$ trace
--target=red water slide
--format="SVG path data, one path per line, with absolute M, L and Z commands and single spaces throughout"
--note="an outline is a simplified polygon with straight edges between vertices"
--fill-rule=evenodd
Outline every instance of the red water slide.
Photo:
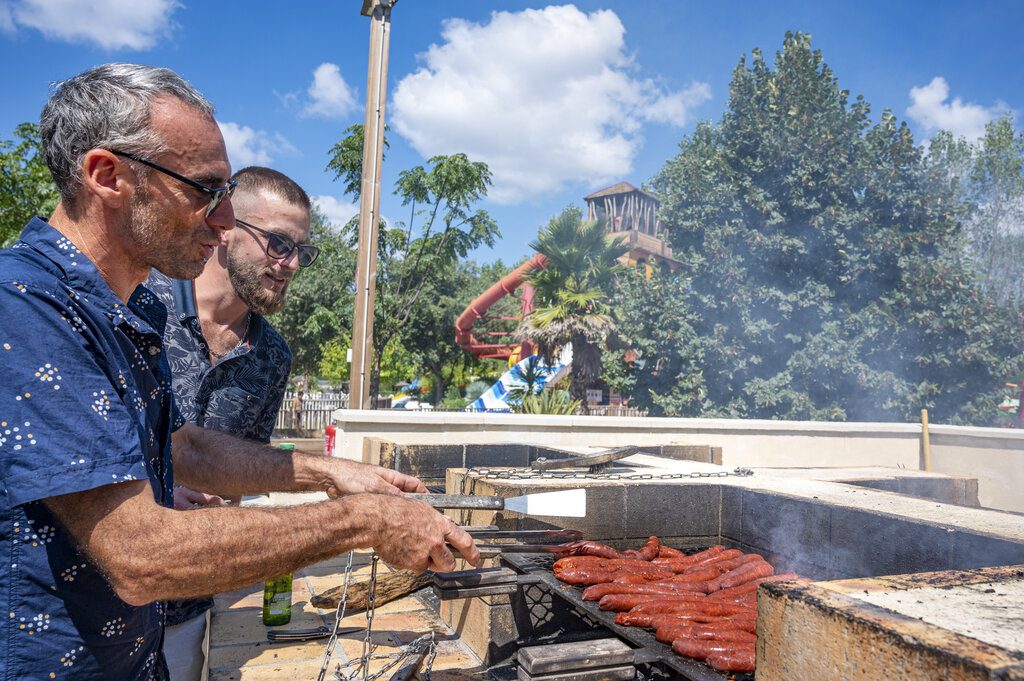
M 520 303 L 517 315 L 488 313 L 493 306 L 507 296 L 515 297 L 515 292 L 524 282 L 526 274 L 537 268 L 545 269 L 548 259 L 543 254 L 537 254 L 504 277 L 471 302 L 456 321 L 456 343 L 478 358 L 497 358 L 506 359 L 521 345 L 512 341 L 513 331 L 490 329 L 503 321 L 519 321 L 533 310 L 533 288 L 527 284 L 523 286 L 523 294 L 519 298 Z M 509 337 L 509 342 L 482 342 L 480 336 L 490 336 L 498 340 L 504 337 Z M 522 357 L 531 353 L 527 343 L 522 343 Z

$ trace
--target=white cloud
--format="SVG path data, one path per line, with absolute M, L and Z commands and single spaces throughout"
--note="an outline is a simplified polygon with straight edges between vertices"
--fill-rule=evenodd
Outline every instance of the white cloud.
M 340 199 L 327 195 L 312 196 L 312 200 L 316 203 L 326 216 L 330 222 L 336 225 L 341 226 L 345 225 L 351 218 L 359 213 L 359 204 L 356 202 L 350 202 L 344 199 Z
M 256 131 L 249 127 L 230 122 L 218 122 L 232 166 L 236 170 L 249 165 L 258 165 L 265 166 L 269 165 L 273 158 L 273 154 L 285 153 L 290 155 L 298 154 L 298 150 L 282 136 L 278 133 L 270 134 L 262 130 Z
M 307 115 L 331 118 L 343 118 L 357 107 L 355 92 L 344 80 L 337 65 L 326 61 L 314 70 L 314 82 L 308 87 L 307 92 L 311 100 L 306 106 L 304 112 Z
M 976 140 L 983 136 L 986 124 L 1006 112 L 1008 108 L 1004 102 L 998 102 L 991 108 L 972 103 L 965 103 L 958 97 L 947 103 L 949 95 L 949 86 L 943 77 L 935 77 L 928 85 L 921 87 L 913 87 L 910 91 L 911 105 L 906 111 L 907 116 L 921 125 L 929 132 L 944 130 L 971 140 Z
M 400 80 L 394 92 L 392 125 L 424 156 L 464 152 L 473 160 L 485 160 L 495 177 L 489 196 L 498 203 L 512 203 L 556 192 L 566 183 L 581 182 L 591 186 L 626 178 L 642 141 L 642 125 L 650 121 L 681 126 L 691 121 L 693 109 L 710 98 L 710 86 L 698 82 L 679 92 L 668 92 L 651 80 L 633 78 L 634 66 L 626 52 L 623 26 L 614 11 L 602 10 L 587 14 L 570 5 L 513 12 L 492 12 L 490 23 L 481 25 L 455 18 L 444 22 L 441 45 L 432 45 L 422 57 L 426 66 Z
M 11 0 L 0 5 L 0 28 L 11 30 L 16 26 L 36 29 L 50 39 L 75 43 L 93 43 L 107 50 L 127 49 L 144 50 L 150 48 L 161 38 L 169 34 L 174 25 L 170 18 L 173 12 L 182 5 L 176 0 Z

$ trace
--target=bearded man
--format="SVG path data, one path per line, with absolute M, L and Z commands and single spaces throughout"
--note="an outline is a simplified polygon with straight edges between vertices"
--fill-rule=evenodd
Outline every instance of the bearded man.
M 222 233 L 222 243 L 196 280 L 171 279 L 155 270 L 146 284 L 169 310 L 163 338 L 172 374 L 175 401 L 185 418 L 193 423 L 268 444 L 282 403 L 293 356 L 281 335 L 263 318 L 283 308 L 288 284 L 299 268 L 314 264 L 320 250 L 310 244 L 310 201 L 304 189 L 282 173 L 268 168 L 252 166 L 238 171 L 230 180 L 237 185 L 232 197 L 236 229 Z M 212 597 L 169 602 L 164 647 L 172 681 L 196 681 L 205 677 L 203 643 L 208 634 Z M 179 486 L 174 490 L 177 509 L 222 503 L 220 498 Z

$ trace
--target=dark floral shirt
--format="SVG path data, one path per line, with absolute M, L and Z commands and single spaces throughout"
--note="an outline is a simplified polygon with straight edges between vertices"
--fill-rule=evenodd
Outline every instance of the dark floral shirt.
M 162 303 L 140 286 L 126 305 L 114 294 L 93 264 L 65 237 L 39 217 L 30 222 L 15 245 L 0 252 L 0 562 L 0 612 L 5 613 L 0 628 L 0 679 L 166 679 L 166 669 L 161 652 L 164 604 L 131 606 L 120 599 L 96 566 L 41 501 L 50 497 L 79 492 L 125 481 L 149 479 L 157 503 L 172 506 L 171 432 L 183 423 L 173 406 L 170 375 L 161 340 L 165 312 Z
M 210 365 L 208 349 L 197 314 L 192 281 L 172 280 L 155 270 L 145 284 L 167 307 L 168 317 L 164 335 L 165 347 L 173 378 L 174 396 L 179 409 L 187 420 L 202 426 L 232 433 L 241 437 L 268 443 L 282 402 L 292 363 L 292 355 L 286 341 L 261 315 L 253 314 L 247 341 L 233 350 L 214 365 Z M 169 602 L 168 607 L 168 626 L 187 621 L 212 607 L 212 599 L 205 598 Z

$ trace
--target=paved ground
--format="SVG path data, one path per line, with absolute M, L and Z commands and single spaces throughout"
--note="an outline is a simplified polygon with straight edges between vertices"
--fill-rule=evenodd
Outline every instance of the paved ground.
M 327 649 L 327 639 L 299 642 L 269 643 L 266 638 L 269 628 L 262 624 L 262 601 L 263 583 L 216 596 L 211 627 L 210 681 L 290 681 L 294 679 L 316 680 Z M 433 630 L 438 644 L 431 674 L 433 681 L 457 681 L 463 679 L 484 679 L 487 675 L 478 662 L 424 600 L 414 594 L 376 608 L 371 625 L 372 654 L 387 655 L 397 652 L 399 642 L 408 643 L 423 633 Z M 292 620 L 280 630 L 313 629 L 334 623 L 335 611 L 315 608 L 310 603 L 311 597 L 330 588 L 343 585 L 348 553 L 301 570 L 293 575 Z M 337 664 L 347 665 L 363 655 L 366 614 L 357 614 L 341 620 L 342 627 L 360 626 L 364 631 L 340 636 L 324 677 L 332 681 Z M 247 497 L 242 505 L 290 505 L 315 501 L 327 496 L 320 494 L 274 494 L 267 497 Z M 369 550 L 354 554 L 353 571 L 355 581 L 368 581 L 371 571 Z M 375 659 L 370 666 L 371 673 L 387 663 L 387 659 Z M 359 669 L 351 667 L 342 669 L 349 678 Z M 390 571 L 384 563 L 378 563 L 378 572 Z

